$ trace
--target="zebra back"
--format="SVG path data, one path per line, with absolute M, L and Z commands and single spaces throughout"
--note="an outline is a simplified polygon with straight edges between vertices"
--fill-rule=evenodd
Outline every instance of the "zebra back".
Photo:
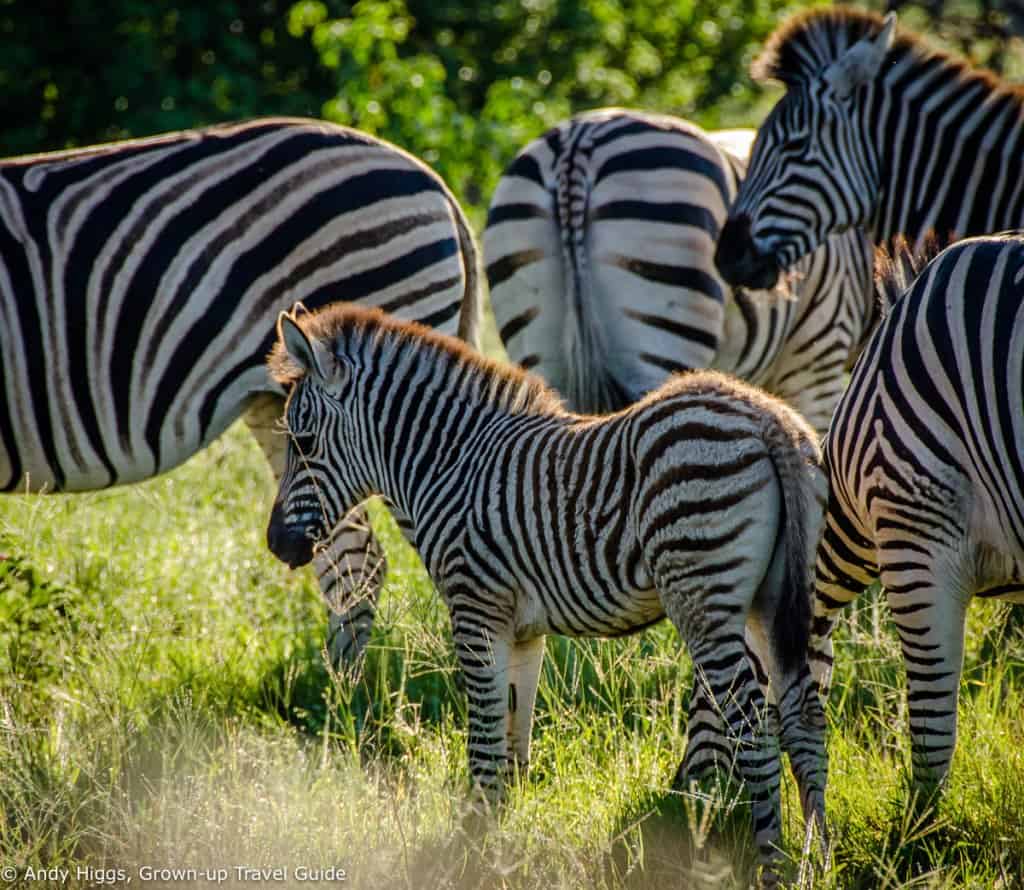
M 962 240 L 933 258 L 899 299 L 873 337 L 853 373 L 826 440 L 825 455 L 837 503 L 868 538 L 873 535 L 875 521 L 870 517 L 880 477 L 907 499 L 907 509 L 933 527 L 951 524 L 963 528 L 980 523 L 987 546 L 1024 554 L 1024 388 L 1024 241 L 1018 234 Z M 881 272 L 898 282 L 907 263 L 920 263 L 921 259 L 897 260 Z
M 424 165 L 397 148 L 352 130 L 312 121 L 268 119 L 66 152 L 12 159 L 0 164 L 0 371 L 0 489 L 82 490 L 146 478 L 177 464 L 223 432 L 256 393 L 281 391 L 267 376 L 262 362 L 271 344 L 277 314 L 299 299 L 312 309 L 338 299 L 363 303 L 454 333 L 475 337 L 478 313 L 476 253 L 464 216 L 442 181 Z
M 623 406 L 658 385 L 672 371 L 710 365 L 719 348 L 726 296 L 711 261 L 711 249 L 737 185 L 731 166 L 718 147 L 685 121 L 639 112 L 609 109 L 583 114 L 556 127 L 524 148 L 501 178 L 491 203 L 483 242 L 492 303 L 503 342 L 513 360 L 539 373 L 578 410 L 604 410 Z

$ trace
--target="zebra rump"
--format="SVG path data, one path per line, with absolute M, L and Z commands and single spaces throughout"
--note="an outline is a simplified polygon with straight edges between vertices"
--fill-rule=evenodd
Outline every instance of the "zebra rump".
M 814 670 L 826 683 L 832 662 L 831 634 L 841 609 L 877 577 L 884 583 L 906 662 L 914 779 L 918 786 L 931 786 L 946 778 L 956 742 L 958 693 L 962 667 L 966 608 L 972 596 L 997 597 L 1024 603 L 1024 238 L 1018 233 L 964 240 L 945 250 L 927 264 L 873 335 L 838 407 L 824 447 L 831 492 L 818 560 L 811 657 Z
M 463 215 L 437 175 L 404 152 L 356 131 L 314 121 L 268 119 L 0 162 L 0 410 L 0 491 L 82 491 L 148 478 L 178 464 L 217 437 L 261 393 L 284 394 L 267 376 L 263 362 L 271 345 L 277 313 L 301 299 L 311 308 L 338 299 L 380 306 L 407 318 L 473 339 L 479 310 L 475 251 Z
M 507 767 L 528 764 L 530 726 L 545 634 L 616 636 L 637 631 L 668 615 L 685 641 L 695 665 L 686 766 L 703 762 L 705 746 L 725 738 L 727 762 L 736 764 L 752 795 L 755 832 L 764 864 L 773 864 L 780 836 L 778 751 L 764 696 L 745 648 L 745 631 L 762 640 L 781 725 L 781 740 L 800 788 L 806 818 L 824 821 L 824 718 L 806 659 L 813 561 L 826 495 L 815 433 L 799 415 L 776 399 L 715 371 L 677 376 L 631 407 L 603 418 L 570 413 L 538 377 L 479 356 L 454 339 L 367 310 L 340 306 L 310 314 L 283 315 L 270 363 L 273 376 L 290 391 L 286 414 L 290 437 L 287 463 L 267 532 L 270 549 L 292 567 L 308 562 L 344 504 L 381 493 L 407 523 L 420 556 L 449 609 L 468 696 L 470 769 L 476 785 L 492 799 L 500 799 Z
M 266 119 L 0 162 L 0 491 L 83 491 L 149 478 L 187 460 L 243 415 L 277 474 L 283 467 L 285 441 L 279 429 L 285 391 L 265 373 L 277 313 L 301 299 L 313 308 L 339 299 L 379 307 L 476 342 L 480 304 L 477 251 L 465 217 L 440 177 L 407 153 L 357 131 L 309 120 Z M 333 610 L 330 647 L 336 661 L 354 661 L 368 638 L 384 558 L 359 510 L 338 528 L 316 564 L 320 585 Z
M 713 367 L 762 386 L 792 404 L 822 433 L 841 391 L 843 371 L 876 319 L 870 289 L 871 245 L 859 230 L 831 238 L 775 292 L 733 289 L 721 279 L 713 261 L 716 241 L 744 175 L 753 130 L 706 132 L 683 119 L 614 107 L 588 112 L 560 124 L 523 148 L 502 176 L 493 195 L 483 239 L 492 306 L 509 358 L 547 379 L 574 410 L 600 412 L 622 408 L 658 386 L 674 371 Z

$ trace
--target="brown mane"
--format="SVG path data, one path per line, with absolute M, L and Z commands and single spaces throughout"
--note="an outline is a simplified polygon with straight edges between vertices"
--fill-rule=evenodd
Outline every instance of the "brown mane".
M 850 7 L 836 6 L 811 9 L 797 14 L 787 20 L 768 39 L 763 50 L 751 65 L 751 76 L 758 81 L 778 81 L 790 87 L 805 83 L 817 77 L 848 48 L 865 36 L 876 34 L 882 29 L 883 17 L 876 13 Z M 935 60 L 956 70 L 961 77 L 977 78 L 991 88 L 1020 96 L 1024 95 L 1024 87 L 1009 84 L 991 72 L 973 67 L 968 61 L 931 45 L 923 37 L 897 27 L 890 56 L 911 54 L 921 61 Z
M 505 407 L 518 413 L 564 413 L 560 396 L 539 377 L 511 364 L 494 360 L 479 353 L 462 340 L 442 334 L 418 323 L 402 321 L 386 314 L 381 309 L 363 307 L 345 303 L 336 303 L 311 313 L 301 313 L 294 319 L 307 336 L 329 344 L 332 351 L 344 350 L 346 344 L 367 339 L 390 342 L 397 346 L 430 352 L 436 356 L 469 370 L 469 379 L 479 381 L 482 391 L 492 393 L 494 399 Z M 292 361 L 279 338 L 267 358 L 270 376 L 283 387 L 289 388 L 304 378 L 304 371 Z
M 883 245 L 876 247 L 874 257 L 874 290 L 884 316 L 897 300 L 907 291 L 929 262 L 954 240 L 951 236 L 944 241 L 940 240 L 934 231 L 929 231 L 920 246 L 916 247 L 903 236 L 897 236 L 889 246 Z

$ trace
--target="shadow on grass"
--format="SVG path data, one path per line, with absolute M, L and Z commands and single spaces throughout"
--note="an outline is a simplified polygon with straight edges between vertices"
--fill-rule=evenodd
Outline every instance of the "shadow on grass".
M 675 790 L 652 794 L 646 798 L 640 815 L 623 821 L 615 834 L 605 864 L 605 871 L 610 884 L 636 890 L 676 890 L 728 890 L 748 887 L 755 875 L 756 857 L 751 839 L 750 808 L 742 802 L 736 786 L 724 782 L 720 788 L 715 780 L 706 780 L 699 785 L 692 782 L 686 791 Z

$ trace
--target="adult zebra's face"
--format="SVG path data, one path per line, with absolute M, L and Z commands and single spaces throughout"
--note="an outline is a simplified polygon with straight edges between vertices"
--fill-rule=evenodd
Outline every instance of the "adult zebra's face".
M 279 336 L 291 361 L 305 373 L 294 385 L 286 403 L 285 419 L 288 437 L 286 464 L 268 526 L 267 539 L 269 549 L 292 569 L 312 561 L 316 543 L 323 540 L 348 510 L 364 499 L 353 491 L 346 467 L 339 465 L 338 454 L 345 449 L 345 417 L 342 397 L 351 384 L 351 375 L 344 364 L 314 338 L 308 337 L 292 316 L 282 314 L 279 324 Z
M 859 40 L 821 73 L 805 81 L 793 83 L 759 129 L 748 170 L 719 238 L 714 259 L 721 275 L 730 285 L 764 289 L 775 286 L 780 275 L 833 234 L 870 221 L 880 194 L 880 167 L 877 147 L 864 113 L 866 91 L 879 74 L 892 39 L 895 19 L 890 18 L 879 34 Z

